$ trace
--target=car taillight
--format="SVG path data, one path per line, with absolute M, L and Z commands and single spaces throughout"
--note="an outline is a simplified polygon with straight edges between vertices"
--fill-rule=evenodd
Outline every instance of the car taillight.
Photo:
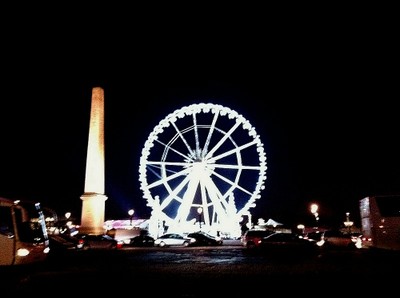
M 82 239 L 78 239 L 78 241 L 76 247 L 79 249 L 83 248 L 84 244 L 84 240 Z

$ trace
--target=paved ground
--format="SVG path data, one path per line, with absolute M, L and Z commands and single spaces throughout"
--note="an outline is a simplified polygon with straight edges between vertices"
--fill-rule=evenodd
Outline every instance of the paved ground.
M 3 292 L 1 297 L 14 297 L 18 294 L 31 294 L 44 289 L 50 291 L 52 296 L 81 296 L 104 295 L 109 292 L 113 295 L 134 296 L 212 297 L 229 295 L 237 297 L 241 295 L 249 296 L 288 295 L 317 295 L 344 296 L 365 294 L 375 290 L 384 295 L 399 288 L 395 281 L 400 263 L 400 252 L 376 252 L 367 250 L 349 251 L 331 251 L 305 257 L 297 255 L 272 255 L 261 252 L 250 252 L 241 246 L 238 241 L 227 242 L 223 247 L 194 248 L 133 248 L 116 251 L 72 251 L 53 255 L 45 263 L 33 266 L 0 270 L 1 275 L 0 284 L 2 289 L 9 288 L 7 295 Z

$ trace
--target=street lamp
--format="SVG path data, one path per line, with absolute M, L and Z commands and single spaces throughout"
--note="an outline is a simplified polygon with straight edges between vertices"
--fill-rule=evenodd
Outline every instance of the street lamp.
M 70 221 L 71 213 L 72 212 L 66 212 L 65 215 L 65 226 L 68 227 L 72 226 L 72 222 Z
M 298 224 L 297 226 L 297 230 L 301 231 L 303 237 L 304 235 L 305 237 L 305 225 L 302 224 Z
M 199 219 L 198 217 L 199 223 L 199 227 L 201 231 L 201 219 L 202 221 L 201 215 L 203 211 L 203 208 L 202 207 L 198 207 L 197 211 L 198 213 Z
M 349 235 L 351 232 L 351 228 L 353 225 L 353 221 L 350 221 L 350 213 L 348 212 L 346 212 L 346 221 L 344 223 L 345 227 L 347 227 Z
M 312 205 L 311 203 L 310 210 L 313 215 L 314 215 L 316 222 L 316 227 L 314 228 L 318 229 L 318 224 L 319 216 L 318 212 L 319 206 L 317 204 L 313 203 Z
M 130 224 L 132 227 L 133 218 L 134 210 L 132 209 L 131 208 L 128 212 L 128 213 L 130 217 Z

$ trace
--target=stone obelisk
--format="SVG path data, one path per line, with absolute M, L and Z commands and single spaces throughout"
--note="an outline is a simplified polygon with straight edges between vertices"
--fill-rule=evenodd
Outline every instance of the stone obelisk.
M 92 91 L 90 120 L 88 144 L 87 149 L 86 170 L 84 190 L 84 194 L 80 197 L 83 202 L 82 207 L 80 233 L 96 234 L 104 234 L 104 226 L 105 202 L 108 197 L 104 194 L 105 190 L 105 184 L 104 137 L 104 90 L 100 87 L 94 87 Z

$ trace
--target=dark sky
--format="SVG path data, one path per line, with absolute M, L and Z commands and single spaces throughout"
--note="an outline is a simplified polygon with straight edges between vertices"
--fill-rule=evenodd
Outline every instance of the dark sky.
M 366 27 L 338 27 L 331 24 L 323 29 L 318 26 L 297 27 L 293 24 L 278 31 L 245 28 L 239 31 L 221 27 L 203 34 L 199 26 L 196 31 L 173 33 L 157 29 L 157 35 L 132 33 L 133 38 L 109 35 L 103 39 L 98 30 L 76 40 L 70 35 L 44 42 L 45 36 L 35 36 L 21 49 L 22 55 L 15 54 L 11 44 L 3 58 L 0 110 L 0 196 L 38 200 L 62 214 L 68 210 L 78 215 L 82 209 L 80 197 L 83 193 L 92 87 L 101 86 L 105 91 L 105 116 L 106 218 L 127 218 L 127 209 L 134 208 L 137 217 L 148 217 L 150 212 L 139 188 L 138 168 L 141 151 L 148 136 L 157 123 L 175 110 L 194 103 L 207 102 L 224 105 L 243 115 L 256 129 L 264 144 L 268 165 L 266 187 L 253 211 L 254 217 L 271 218 L 287 224 L 302 222 L 311 223 L 309 204 L 314 201 L 320 205 L 320 222 L 328 224 L 340 224 L 348 211 L 356 222 L 359 216 L 358 201 L 363 197 L 378 194 L 398 194 L 400 190 L 400 157 L 398 109 L 398 83 L 394 75 L 397 71 L 393 53 L 395 44 L 389 34 L 384 34 L 373 25 Z M 25 32 L 29 38 L 32 32 Z

